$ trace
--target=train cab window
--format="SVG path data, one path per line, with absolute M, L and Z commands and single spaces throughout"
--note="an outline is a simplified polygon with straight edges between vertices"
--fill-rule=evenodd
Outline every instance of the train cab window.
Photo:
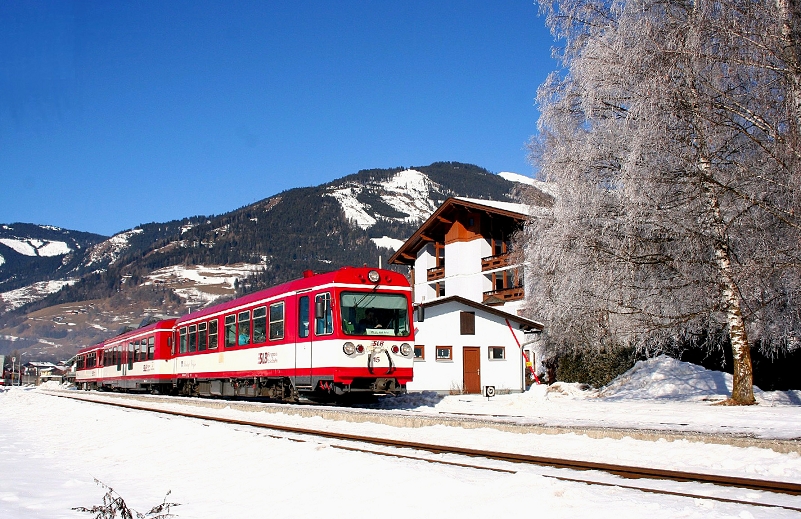
M 154 360 L 155 354 L 155 341 L 153 336 L 152 336 L 147 339 L 148 343 L 148 347 L 147 358 L 149 360 Z
M 204 322 L 198 324 L 198 351 L 205 351 L 207 348 L 207 324 Z
M 316 335 L 327 335 L 333 333 L 333 327 L 331 298 L 330 293 L 323 293 L 317 295 L 315 298 L 315 331 Z
M 187 353 L 187 327 L 182 327 L 179 331 L 179 353 Z
M 238 336 L 238 344 L 241 345 L 250 344 L 250 311 L 243 311 L 238 314 L 238 321 L 239 325 Z
M 270 305 L 270 340 L 282 339 L 284 336 L 284 303 L 282 302 Z
M 266 342 L 266 307 L 261 307 L 253 310 L 253 343 L 257 344 Z
M 217 349 L 218 345 L 218 334 L 217 329 L 218 325 L 218 321 L 215 319 L 208 322 L 208 337 L 209 349 Z
M 227 347 L 236 346 L 236 315 L 230 315 L 225 317 L 225 328 L 224 332 L 225 336 L 225 346 Z
M 298 336 L 301 338 L 306 338 L 309 334 L 309 319 L 310 315 L 309 308 L 309 296 L 303 296 L 299 298 L 298 305 Z
M 188 328 L 188 344 L 189 352 L 197 352 L 197 325 L 190 325 Z

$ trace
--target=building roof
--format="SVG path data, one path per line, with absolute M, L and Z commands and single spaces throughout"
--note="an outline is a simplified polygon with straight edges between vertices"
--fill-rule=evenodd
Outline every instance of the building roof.
M 497 308 L 473 301 L 460 296 L 449 296 L 418 304 L 423 308 L 428 308 L 448 303 L 454 302 L 460 304 L 494 315 L 504 318 L 519 325 L 521 329 L 532 332 L 541 331 L 545 328 L 543 324 L 517 315 L 506 312 Z
M 495 217 L 499 216 L 523 223 L 528 219 L 528 206 L 523 204 L 457 197 L 451 197 L 446 200 L 392 256 L 388 261 L 392 264 L 413 264 L 419 251 L 428 243 L 434 241 L 433 236 L 446 233 L 448 226 L 454 222 L 450 216 L 461 209 L 483 212 Z

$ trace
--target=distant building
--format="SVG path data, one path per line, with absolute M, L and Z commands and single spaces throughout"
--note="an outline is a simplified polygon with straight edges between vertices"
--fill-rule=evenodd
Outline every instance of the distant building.
M 526 357 L 533 369 L 537 369 L 537 343 L 543 325 L 519 315 L 524 299 L 524 266 L 514 262 L 510 253 L 510 239 L 523 226 L 528 216 L 528 206 L 520 204 L 450 197 L 436 210 L 390 259 L 390 263 L 410 265 L 415 309 L 415 350 L 414 381 L 407 386 L 409 390 L 433 390 L 441 393 L 452 392 L 480 393 L 489 385 L 499 392 L 525 390 L 527 382 Z

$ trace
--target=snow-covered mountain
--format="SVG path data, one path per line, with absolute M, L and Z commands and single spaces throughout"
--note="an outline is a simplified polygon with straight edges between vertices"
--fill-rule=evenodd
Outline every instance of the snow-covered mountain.
M 69 272 L 77 266 L 87 249 L 105 239 L 104 236 L 78 231 L 62 229 L 57 227 L 24 223 L 0 224 L 0 293 L 24 287 L 37 282 L 59 279 L 65 280 L 70 277 Z

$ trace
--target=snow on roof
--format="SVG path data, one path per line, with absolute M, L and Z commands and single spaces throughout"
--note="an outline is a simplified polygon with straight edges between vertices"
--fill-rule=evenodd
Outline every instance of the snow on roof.
M 453 197 L 457 200 L 479 205 L 485 206 L 506 211 L 513 212 L 523 215 L 529 215 L 529 206 L 525 204 L 478 199 L 462 197 Z

